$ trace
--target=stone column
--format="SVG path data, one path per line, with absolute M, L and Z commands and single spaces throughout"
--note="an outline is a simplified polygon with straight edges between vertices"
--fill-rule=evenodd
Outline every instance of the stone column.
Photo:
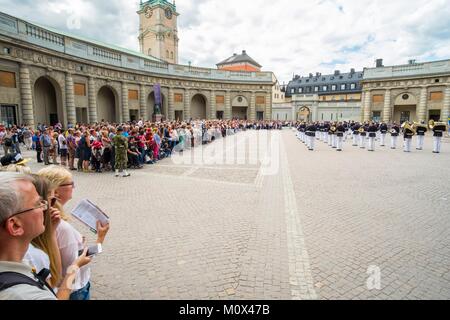
M 272 118 L 272 107 L 271 94 L 272 93 L 268 92 L 266 94 L 266 100 L 265 98 L 266 103 L 265 114 L 265 119 L 267 120 L 271 120 Z
M 184 104 L 184 119 L 188 121 L 189 121 L 191 117 L 190 98 L 191 100 L 190 93 L 189 89 L 185 89 Z
M 225 120 L 231 120 L 232 118 L 232 114 L 231 97 L 231 92 L 228 90 L 227 89 L 225 96 L 225 109 L 224 116 Z
M 370 121 L 371 119 L 371 96 L 370 91 L 366 91 L 365 93 L 364 100 L 364 117 L 363 121 Z
M 130 120 L 129 106 L 128 93 L 128 84 L 124 82 L 122 82 L 122 121 L 120 122 L 129 122 Z
M 213 89 L 210 93 L 210 119 L 213 120 L 217 118 L 216 113 L 217 108 L 216 107 L 216 93 Z
M 448 119 L 450 116 L 450 85 L 448 85 L 445 90 L 444 93 L 443 107 L 441 115 L 441 120 L 447 123 L 448 123 Z
M 250 106 L 250 110 L 249 119 L 251 121 L 255 121 L 256 119 L 256 94 L 255 92 L 251 92 Z
M 73 81 L 72 74 L 68 73 L 66 73 L 66 102 L 67 118 L 67 122 L 73 124 L 73 126 L 76 122 L 76 113 L 75 104 L 74 89 L 74 85 Z
M 29 66 L 25 64 L 21 64 L 19 73 L 20 87 L 21 102 L 22 118 L 21 122 L 25 123 L 29 126 L 35 128 L 35 122 L 34 113 L 32 92 L 31 87 Z
M 421 88 L 419 104 L 417 111 L 417 117 L 419 121 L 426 121 L 427 107 L 428 90 L 426 86 L 425 86 Z M 411 119 L 411 121 L 414 121 L 414 119 Z
M 142 118 L 144 122 L 145 121 L 150 120 L 149 117 L 148 113 L 147 108 L 145 89 L 145 85 L 141 84 L 140 87 L 140 118 Z
M 382 119 L 383 122 L 388 123 L 392 121 L 391 116 L 392 112 L 391 101 L 391 90 L 389 89 L 387 89 L 385 93 L 384 100 L 383 118 Z
M 360 114 L 360 120 L 358 121 L 363 122 L 364 120 L 364 107 L 365 97 L 365 93 L 363 90 L 361 97 Z
M 317 100 L 313 102 L 312 109 L 311 121 L 315 121 L 314 122 L 318 120 L 318 116 L 319 100 L 318 102 Z
M 171 87 L 169 87 L 168 105 L 168 119 L 171 121 L 176 120 L 175 117 L 174 97 L 174 89 Z
M 97 106 L 97 98 L 94 78 L 90 77 L 89 76 L 88 85 L 88 98 L 89 104 L 88 113 L 89 123 L 94 123 L 98 121 Z

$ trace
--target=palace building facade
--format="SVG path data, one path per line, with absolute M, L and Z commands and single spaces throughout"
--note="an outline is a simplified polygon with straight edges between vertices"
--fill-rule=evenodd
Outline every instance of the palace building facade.
M 272 72 L 240 72 L 203 68 L 172 64 L 148 54 L 136 52 L 91 40 L 26 21 L 0 12 L 0 122 L 6 124 L 24 124 L 35 126 L 39 123 L 50 124 L 61 123 L 65 125 L 78 122 L 93 123 L 103 120 L 117 123 L 141 119 L 150 120 L 154 114 L 155 98 L 155 87 L 161 88 L 162 112 L 163 118 L 168 120 L 211 119 L 221 118 L 226 119 L 237 117 L 255 120 L 259 117 L 270 121 L 272 114 L 272 88 L 276 80 Z M 166 0 L 148 1 L 149 4 L 161 6 Z M 146 12 L 145 6 L 141 7 L 141 14 L 153 16 Z M 178 50 L 174 47 L 174 60 Z
M 321 73 L 311 74 L 305 77 L 295 76 L 283 90 L 285 91 L 285 96 L 291 104 L 291 119 L 295 121 L 332 121 L 359 120 L 361 107 L 361 98 L 363 73 L 352 70 L 348 73 L 342 73 L 337 70 L 333 74 L 327 75 L 322 75 Z
M 402 123 L 406 121 L 412 122 L 417 121 L 440 120 L 448 122 L 450 114 L 450 60 L 437 61 L 421 63 L 411 60 L 408 64 L 385 67 L 379 58 L 376 68 L 365 68 L 363 82 L 363 100 L 361 112 L 361 120 L 366 121 L 374 119 L 381 119 L 385 122 L 391 122 Z

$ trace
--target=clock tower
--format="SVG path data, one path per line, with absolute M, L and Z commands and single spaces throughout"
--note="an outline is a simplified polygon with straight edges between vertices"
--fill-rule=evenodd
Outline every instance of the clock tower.
M 150 0 L 146 1 L 140 0 L 140 9 L 138 12 L 140 20 L 139 37 L 140 49 L 143 54 L 152 56 L 173 64 L 178 64 L 178 41 L 177 18 L 179 15 L 176 11 L 175 1 L 172 3 L 166 0 Z

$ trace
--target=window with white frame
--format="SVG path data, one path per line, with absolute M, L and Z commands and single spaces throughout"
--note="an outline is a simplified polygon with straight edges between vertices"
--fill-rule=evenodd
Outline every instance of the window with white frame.
M 340 86 L 341 90 L 346 90 L 346 86 L 347 85 L 343 84 Z
M 331 89 L 332 91 L 336 91 L 337 87 L 336 85 L 332 85 Z
M 322 89 L 323 91 L 327 91 L 328 90 L 328 86 L 323 86 Z
M 352 83 L 350 86 L 351 90 L 357 89 L 356 88 L 356 84 Z

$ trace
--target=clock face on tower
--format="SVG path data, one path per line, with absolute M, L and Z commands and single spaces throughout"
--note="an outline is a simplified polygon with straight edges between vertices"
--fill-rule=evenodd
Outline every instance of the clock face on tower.
M 145 11 L 145 15 L 148 19 L 149 18 L 153 15 L 153 11 L 152 8 L 148 7 L 147 6 L 145 10 L 144 13 Z
M 173 14 L 171 9 L 169 8 L 168 7 L 165 11 L 165 15 L 167 19 L 172 19 Z

